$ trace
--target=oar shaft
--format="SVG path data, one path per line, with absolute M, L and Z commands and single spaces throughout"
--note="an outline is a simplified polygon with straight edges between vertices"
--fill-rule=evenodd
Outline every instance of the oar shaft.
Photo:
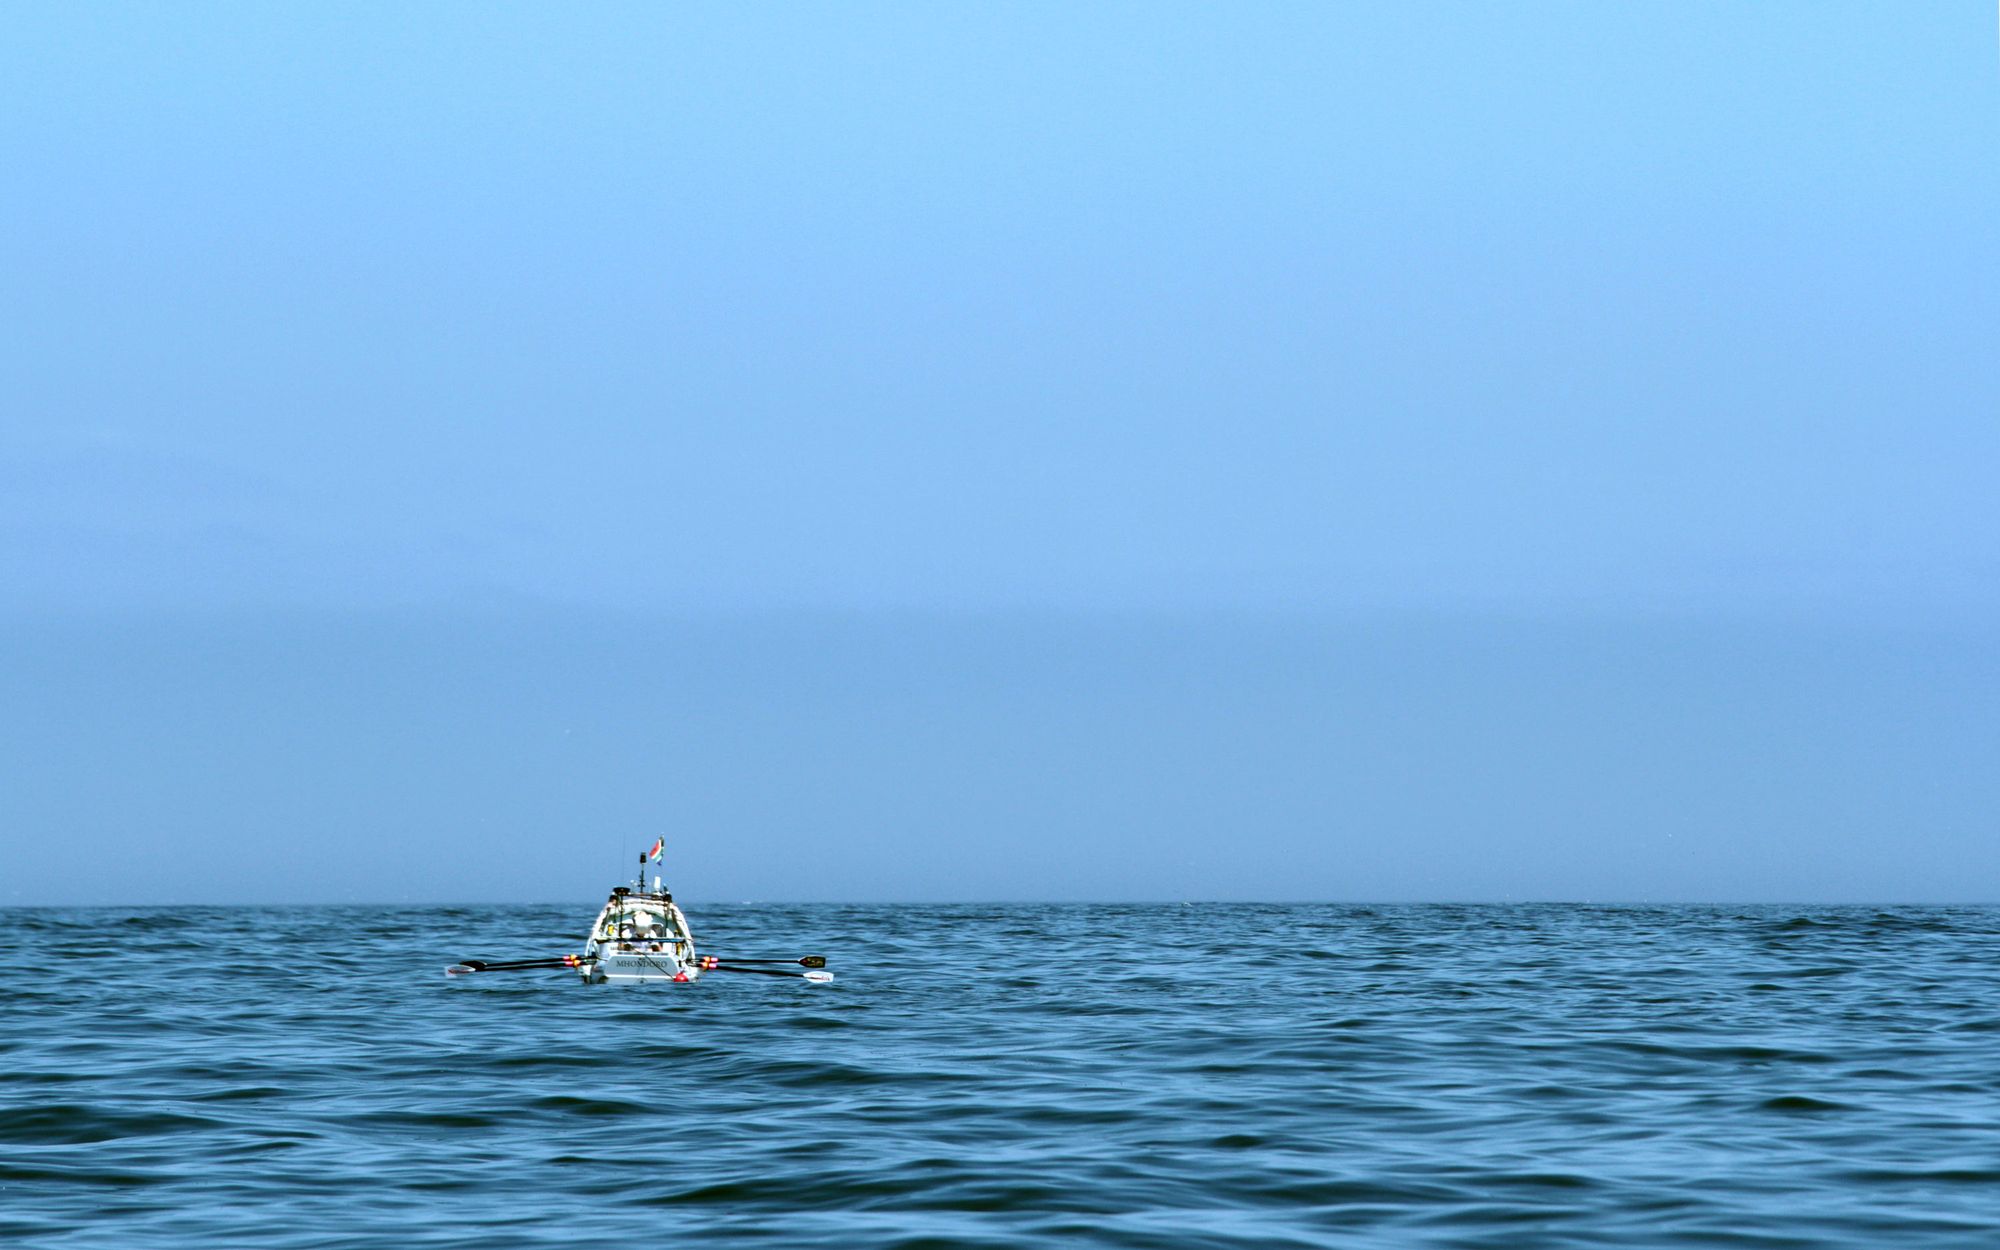
M 781 958 L 743 958 L 724 956 L 703 956 L 705 963 L 740 965 L 765 964 L 786 965 L 795 965 L 810 968 L 823 968 L 826 964 L 826 957 L 818 955 L 811 955 L 803 957 Z
M 709 967 L 704 971 L 727 972 L 793 978 L 801 977 L 805 974 L 778 969 L 733 966 L 728 964 L 720 964 Z
M 503 961 L 464 960 L 458 966 L 472 971 L 526 970 L 530 969 L 575 967 L 580 961 L 575 955 L 542 959 Z

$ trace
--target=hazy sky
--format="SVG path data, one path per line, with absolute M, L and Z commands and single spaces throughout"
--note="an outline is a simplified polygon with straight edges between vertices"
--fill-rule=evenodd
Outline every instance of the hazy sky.
M 666 831 L 686 897 L 2000 898 L 2000 64 L 1992 4 L 1682 3 L 1658 4 L 15 6 L 0 52 L 0 903 L 83 898 L 106 850 L 134 855 L 122 900 L 592 898 L 630 848 Z

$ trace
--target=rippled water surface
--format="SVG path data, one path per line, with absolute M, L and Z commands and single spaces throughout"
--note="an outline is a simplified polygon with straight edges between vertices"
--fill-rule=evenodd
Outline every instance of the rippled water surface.
M 651 989 L 587 988 L 554 971 L 444 978 L 448 961 L 574 951 L 596 900 L 569 907 L 0 911 L 0 1240 L 23 1246 L 1049 1246 L 2000 1246 L 2000 912 L 1991 909 L 1234 906 L 688 906 L 706 950 L 745 957 L 825 952 L 840 979 L 828 987 L 747 975 Z

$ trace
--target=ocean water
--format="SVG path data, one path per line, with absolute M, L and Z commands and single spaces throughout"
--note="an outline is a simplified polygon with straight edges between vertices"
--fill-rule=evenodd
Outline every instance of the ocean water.
M 562 907 L 19 909 L 0 912 L 0 1243 L 21 1247 L 837 1246 L 842 1247 L 2000 1247 L 2000 910 L 1977 908 L 1462 906 L 709 906 L 683 899 L 706 950 L 743 957 L 825 953 L 839 979 L 828 987 L 745 975 L 650 989 L 585 988 L 563 972 L 442 976 L 449 961 L 574 951 L 598 900 Z

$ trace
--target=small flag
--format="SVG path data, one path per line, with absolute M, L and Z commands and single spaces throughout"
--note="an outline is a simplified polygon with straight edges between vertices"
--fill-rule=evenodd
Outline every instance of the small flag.
M 662 857 L 664 845 L 664 838 L 659 838 L 648 853 L 648 857 L 651 862 L 659 862 Z

